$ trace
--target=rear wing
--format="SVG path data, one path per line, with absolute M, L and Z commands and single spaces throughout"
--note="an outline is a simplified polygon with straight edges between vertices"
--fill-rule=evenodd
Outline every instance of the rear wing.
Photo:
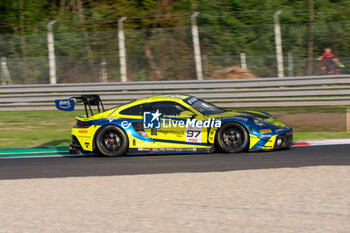
M 75 103 L 83 102 L 86 115 L 86 117 L 89 117 L 89 111 L 91 116 L 95 115 L 94 114 L 92 107 L 92 106 L 96 106 L 98 113 L 105 111 L 101 98 L 97 95 L 83 95 L 76 97 L 72 97 L 69 99 L 67 99 L 55 100 L 56 107 L 58 110 L 65 111 L 73 111 L 75 107 Z

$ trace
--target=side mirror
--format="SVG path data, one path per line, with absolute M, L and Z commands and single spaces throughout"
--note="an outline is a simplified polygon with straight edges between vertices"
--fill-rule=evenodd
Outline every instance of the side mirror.
M 180 117 L 193 119 L 193 117 L 194 119 L 196 115 L 192 112 L 187 110 L 186 111 L 182 111 L 180 114 Z

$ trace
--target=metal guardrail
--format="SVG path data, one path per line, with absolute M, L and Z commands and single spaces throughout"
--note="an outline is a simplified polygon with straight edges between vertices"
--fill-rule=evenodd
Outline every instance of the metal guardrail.
M 23 110 L 51 110 L 55 109 L 54 100 L 84 94 L 99 94 L 104 102 L 105 106 L 112 106 L 130 101 L 138 98 L 161 94 L 188 94 L 196 96 L 223 107 L 247 107 L 298 106 L 318 106 L 341 105 L 350 105 L 350 75 L 339 75 L 335 76 L 318 76 L 275 78 L 241 79 L 209 80 L 158 81 L 140 82 L 132 82 L 122 83 L 118 82 L 102 83 L 84 83 L 62 84 L 51 85 L 47 84 L 39 85 L 14 85 L 0 86 L 0 111 Z

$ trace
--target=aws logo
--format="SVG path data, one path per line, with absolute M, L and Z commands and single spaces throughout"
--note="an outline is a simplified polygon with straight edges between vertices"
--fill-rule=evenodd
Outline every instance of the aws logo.
M 65 99 L 63 100 L 55 100 L 56 107 L 58 110 L 67 111 L 73 111 L 74 109 L 74 100 L 69 99 Z

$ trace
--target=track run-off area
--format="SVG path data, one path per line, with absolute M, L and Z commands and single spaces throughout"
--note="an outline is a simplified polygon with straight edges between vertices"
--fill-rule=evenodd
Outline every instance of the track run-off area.
M 50 178 L 67 177 L 100 176 L 129 175 L 152 174 L 177 173 L 218 172 L 255 169 L 284 168 L 289 168 L 313 166 L 350 166 L 350 144 L 343 145 L 311 146 L 294 147 L 285 150 L 266 152 L 255 152 L 232 154 L 219 153 L 205 154 L 156 155 L 146 155 L 115 157 L 81 156 L 71 156 L 66 152 L 64 148 L 55 148 L 50 151 L 39 149 L 33 152 L 25 154 L 25 149 L 22 149 L 23 158 L 9 159 L 0 159 L 0 179 Z M 3 150 L 2 158 L 6 157 Z M 49 155 L 44 157 L 39 157 L 43 155 Z

